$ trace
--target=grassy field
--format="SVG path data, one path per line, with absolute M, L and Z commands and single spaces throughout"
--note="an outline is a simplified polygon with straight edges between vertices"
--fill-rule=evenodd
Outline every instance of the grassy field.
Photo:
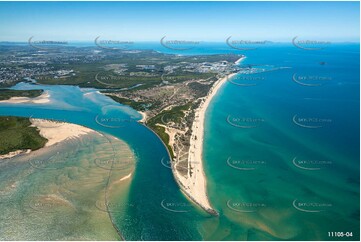
M 36 150 L 43 147 L 46 144 L 47 140 L 40 135 L 36 127 L 30 127 L 31 123 L 28 118 L 12 117 L 6 117 L 0 117 L 0 155 L 3 155 L 13 151 L 19 150 L 26 149 Z
M 0 89 L 0 100 L 6 100 L 11 98 L 12 97 L 24 97 L 33 98 L 39 96 L 43 93 L 43 90 L 18 90 L 4 89 Z

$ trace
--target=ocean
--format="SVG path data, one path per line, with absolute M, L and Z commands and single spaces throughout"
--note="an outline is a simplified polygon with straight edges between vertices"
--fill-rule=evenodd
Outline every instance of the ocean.
M 206 121 L 205 144 L 204 143 L 206 173 L 209 180 L 208 187 L 211 202 L 221 212 L 219 228 L 229 228 L 229 233 L 219 231 L 217 239 L 246 240 L 285 240 L 312 240 L 359 239 L 359 233 L 359 100 L 359 45 L 336 44 L 322 50 L 310 51 L 301 49 L 288 45 L 252 50 L 244 54 L 248 57 L 241 63 L 248 70 L 232 79 L 222 88 L 210 107 Z M 333 232 L 353 232 L 353 237 L 331 238 L 328 233 Z

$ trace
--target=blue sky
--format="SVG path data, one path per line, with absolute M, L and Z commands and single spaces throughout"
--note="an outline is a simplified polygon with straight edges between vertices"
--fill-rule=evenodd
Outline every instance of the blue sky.
M 157 41 L 165 35 L 171 39 L 210 41 L 223 41 L 229 36 L 250 40 L 288 41 L 295 36 L 333 41 L 359 41 L 359 2 L 354 2 L 0 2 L 0 41 L 27 41 L 32 35 L 41 40 L 86 41 L 92 41 L 95 37 L 100 36 L 104 39 L 139 41 Z

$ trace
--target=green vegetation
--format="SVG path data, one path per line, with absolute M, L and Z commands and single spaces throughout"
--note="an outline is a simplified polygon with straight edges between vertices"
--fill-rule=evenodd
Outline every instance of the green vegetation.
M 202 84 L 198 82 L 191 82 L 193 83 L 189 83 L 188 87 L 192 89 L 196 95 L 196 96 L 201 97 L 203 97 L 207 95 L 209 91 L 212 86 L 211 84 Z
M 81 87 L 89 87 L 101 89 L 112 89 L 129 88 L 140 85 L 134 89 L 138 90 L 153 87 L 160 84 L 163 80 L 168 81 L 171 83 L 176 83 L 194 79 L 206 79 L 215 75 L 212 73 L 204 73 L 178 72 L 168 75 L 164 75 L 162 80 L 163 71 L 158 69 L 154 70 L 140 70 L 139 68 L 134 70 L 131 66 L 127 66 L 128 70 L 122 74 L 118 74 L 113 70 L 105 70 L 105 62 L 101 62 L 97 63 L 83 63 L 67 65 L 59 64 L 55 64 L 52 66 L 56 69 L 73 69 L 76 76 L 67 76 L 63 78 L 55 78 L 51 76 L 34 76 L 38 83 L 52 85 L 77 85 Z M 144 63 L 138 60 L 142 65 Z M 122 63 L 127 61 L 121 60 Z
M 189 103 L 188 104 L 180 106 L 177 106 L 173 108 L 170 110 L 166 110 L 160 113 L 148 121 L 147 124 L 160 123 L 166 125 L 167 122 L 173 122 L 178 124 L 181 123 L 184 116 L 184 111 L 186 111 L 190 109 L 192 105 L 193 104 Z
M 18 90 L 4 89 L 0 89 L 0 100 L 7 100 L 11 98 L 12 97 L 24 97 L 33 98 L 39 96 L 43 93 L 43 90 Z
M 168 82 L 172 84 L 174 83 L 178 83 L 190 80 L 193 80 L 206 79 L 214 77 L 216 75 L 213 73 L 196 73 L 180 71 L 177 71 L 171 74 L 165 75 L 164 75 L 162 79 L 165 81 L 170 81 Z
M 148 125 L 148 123 L 147 122 L 147 126 L 157 134 L 166 146 L 170 154 L 171 158 L 172 159 L 176 158 L 175 157 L 172 147 L 169 144 L 169 135 L 165 132 L 165 128 L 154 124 Z
M 21 80 L 16 81 L 12 80 L 10 81 L 8 81 L 0 82 L 0 88 L 9 88 L 21 82 Z
M 180 125 L 183 122 L 185 122 L 183 118 L 184 118 L 184 111 L 189 110 L 193 104 L 189 103 L 181 106 L 177 106 L 170 110 L 167 110 L 160 113 L 149 120 L 146 123 L 149 128 L 151 128 L 155 133 L 159 134 L 158 135 L 166 145 L 170 153 L 172 159 L 176 157 L 175 156 L 173 152 L 173 149 L 168 145 L 169 143 L 169 135 L 165 132 L 165 128 L 161 126 L 157 125 L 158 124 L 166 125 L 166 123 L 171 122 L 173 122 Z
M 19 150 L 26 149 L 36 150 L 43 147 L 46 144 L 47 140 L 40 135 L 36 127 L 30 127 L 31 123 L 28 118 L 14 117 L 4 116 L 6 117 L 0 117 L 0 155 L 3 155 L 13 151 Z
M 54 70 L 73 70 L 72 73 L 62 77 L 54 78 L 54 75 L 34 76 L 32 78 L 36 79 L 39 84 L 59 85 L 77 85 L 81 87 L 91 87 L 101 89 L 114 89 L 129 88 L 138 85 L 137 90 L 149 88 L 158 85 L 164 81 L 168 81 L 171 83 L 179 83 L 187 80 L 202 79 L 206 79 L 215 75 L 215 73 L 207 73 L 193 72 L 184 67 L 189 63 L 197 63 L 226 61 L 233 62 L 240 58 L 240 56 L 231 54 L 223 55 L 191 56 L 183 56 L 164 54 L 153 51 L 145 50 L 136 53 L 128 53 L 121 51 L 114 50 L 110 51 L 103 50 L 96 60 L 90 61 L 69 60 L 64 63 L 49 63 L 48 67 Z M 178 67 L 170 73 L 164 71 L 167 66 Z M 80 49 L 78 55 L 75 59 L 79 59 L 87 57 Z M 147 68 L 142 68 L 141 65 L 148 65 L 153 67 Z
M 182 117 L 184 117 L 182 110 L 187 110 L 190 105 L 185 105 L 176 107 L 171 110 L 164 111 L 147 121 L 146 125 L 157 134 L 167 147 L 172 159 L 175 157 L 172 149 L 169 145 L 169 135 L 165 132 L 165 128 L 156 124 L 163 124 L 162 117 L 163 120 L 172 121 L 178 123 L 180 122 Z M 148 103 L 142 102 L 137 102 L 132 100 L 111 95 L 106 94 L 115 101 L 124 105 L 127 105 L 138 111 L 146 111 Z
M 125 98 L 123 98 L 107 94 L 105 95 L 111 98 L 115 101 L 121 104 L 129 106 L 136 110 L 140 111 L 144 111 L 150 108 L 147 108 L 152 104 L 149 104 L 145 102 L 138 102 Z

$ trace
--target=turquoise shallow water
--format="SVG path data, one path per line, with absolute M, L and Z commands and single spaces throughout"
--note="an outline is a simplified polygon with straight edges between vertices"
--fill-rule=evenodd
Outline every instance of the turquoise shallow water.
M 134 110 L 116 103 L 93 89 L 81 89 L 69 86 L 50 86 L 19 84 L 14 89 L 31 89 L 36 88 L 48 90 L 54 103 L 45 105 L 12 105 L 0 104 L 0 115 L 8 115 L 54 119 L 80 124 L 102 132 L 111 134 L 125 141 L 133 151 L 137 160 L 135 172 L 125 206 L 127 211 L 124 216 L 114 215 L 116 225 L 126 240 L 267 240 L 284 239 L 309 240 L 358 239 L 359 213 L 359 45 L 333 45 L 321 51 L 308 52 L 289 45 L 278 45 L 242 52 L 218 45 L 204 49 L 193 50 L 185 54 L 242 53 L 248 57 L 240 65 L 250 64 L 250 70 L 258 70 L 258 74 L 240 75 L 223 86 L 207 111 L 204 149 L 205 169 L 208 181 L 208 190 L 211 202 L 220 213 L 220 217 L 210 217 L 187 200 L 175 183 L 170 169 L 162 165 L 161 160 L 168 159 L 166 150 L 158 138 L 144 126 L 136 122 L 141 116 Z M 353 237 L 333 238 L 327 236 L 331 232 L 353 232 Z M 305 86 L 296 82 L 292 77 L 307 84 L 323 84 L 320 86 Z
M 169 160 L 167 151 L 157 136 L 144 126 L 137 122 L 142 116 L 130 108 L 121 105 L 91 89 L 81 89 L 70 86 L 46 86 L 21 83 L 14 87 L 14 89 L 32 89 L 37 88 L 47 90 L 51 96 L 52 103 L 46 105 L 22 104 L 18 105 L 6 104 L 0 104 L 0 115 L 7 115 L 49 119 L 64 121 L 83 125 L 98 131 L 110 134 L 123 140 L 130 146 L 136 157 L 136 167 L 127 201 L 123 204 L 127 211 L 125 216 L 113 215 L 115 223 L 125 239 L 130 240 L 188 240 L 201 238 L 193 218 L 198 217 L 204 218 L 209 216 L 190 203 L 180 191 L 174 180 L 170 169 L 162 165 L 161 160 Z
M 359 52 L 359 46 L 339 45 L 320 51 L 306 51 L 288 46 L 250 51 L 242 65 L 252 64 L 253 68 L 276 69 L 271 71 L 239 76 L 226 83 L 212 103 L 206 119 L 205 148 L 206 173 L 209 179 L 208 189 L 212 203 L 221 212 L 220 223 L 225 227 L 237 227 L 232 231 L 244 231 L 239 233 L 231 233 L 225 239 L 274 239 L 321 240 L 338 239 L 327 236 L 329 231 L 352 232 L 354 237 L 344 237 L 340 239 L 358 239 L 359 235 Z M 319 86 L 309 86 L 301 85 L 292 79 L 295 74 L 305 84 L 323 84 Z M 236 84 L 253 84 L 247 86 Z M 275 70 L 280 67 L 288 68 Z
M 112 216 L 124 213 L 123 207 L 127 200 L 127 181 L 119 182 L 119 179 L 134 171 L 134 158 L 130 150 L 125 143 L 110 136 L 92 132 L 92 133 L 57 144 L 50 147 L 38 150 L 24 156 L 18 156 L 11 159 L 1 160 L 0 165 L 0 207 L 2 212 L 0 216 L 0 240 L 117 240 L 121 238 L 113 227 L 108 215 Z M 108 162 L 113 155 L 117 158 L 111 167 L 112 163 Z M 58 124 L 59 129 L 64 125 Z M 104 205 L 108 203 L 108 209 Z

